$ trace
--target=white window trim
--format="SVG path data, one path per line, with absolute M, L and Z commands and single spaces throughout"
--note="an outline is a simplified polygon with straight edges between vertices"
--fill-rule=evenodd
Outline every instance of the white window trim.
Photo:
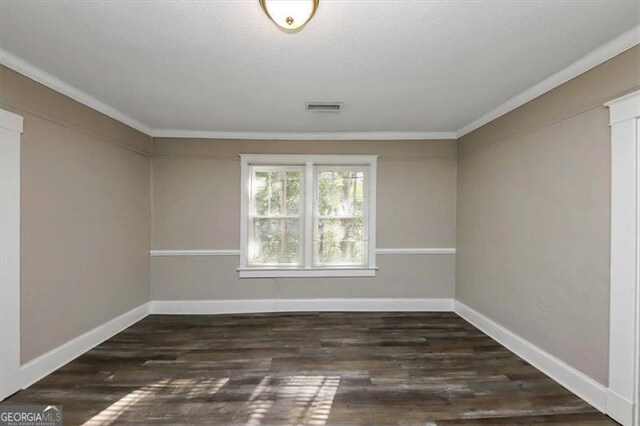
M 377 155 L 284 155 L 262 154 L 241 154 L 241 194 L 240 265 L 238 269 L 240 278 L 316 277 L 366 277 L 375 276 L 377 270 L 376 263 L 376 189 Z M 369 170 L 368 181 L 369 189 L 368 220 L 368 234 L 367 266 L 335 266 L 319 267 L 312 265 L 312 243 L 314 229 L 313 220 L 306 220 L 304 228 L 304 267 L 252 267 L 248 265 L 248 242 L 249 238 L 248 213 L 250 198 L 250 166 L 255 164 L 260 166 L 277 165 L 293 165 L 304 166 L 306 170 L 304 183 L 305 187 L 304 194 L 314 194 L 314 179 L 308 179 L 307 176 L 313 176 L 315 166 L 330 165 L 352 165 L 367 166 Z M 313 218 L 313 195 L 304 197 L 305 203 L 304 209 L 306 218 Z

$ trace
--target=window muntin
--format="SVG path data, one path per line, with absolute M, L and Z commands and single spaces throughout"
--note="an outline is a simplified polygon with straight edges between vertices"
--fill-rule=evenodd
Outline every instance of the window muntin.
M 250 178 L 249 209 L 249 237 L 248 264 L 266 266 L 303 266 L 303 255 L 304 249 L 303 242 L 304 168 L 293 166 L 251 166 Z
M 367 264 L 368 223 L 367 219 L 368 205 L 368 188 L 367 167 L 361 166 L 326 166 L 315 166 L 314 229 L 314 257 L 313 262 L 314 266 L 363 266 Z

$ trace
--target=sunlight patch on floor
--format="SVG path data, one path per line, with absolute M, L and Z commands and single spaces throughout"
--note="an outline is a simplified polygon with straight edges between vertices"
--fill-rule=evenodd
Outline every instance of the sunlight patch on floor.
M 229 380 L 229 378 L 221 379 L 165 379 L 150 385 L 142 387 L 133 391 L 97 414 L 83 424 L 89 426 L 107 425 L 112 424 L 127 412 L 136 409 L 136 406 L 161 394 L 166 394 L 170 397 L 182 397 L 186 399 L 190 399 L 207 395 L 212 395 L 218 392 Z
M 247 425 L 256 426 L 264 422 L 272 423 L 320 425 L 324 425 L 328 419 L 335 394 L 339 385 L 340 376 L 303 376 L 297 375 L 283 378 L 278 377 L 266 376 L 256 388 L 247 403 L 247 409 L 249 416 Z

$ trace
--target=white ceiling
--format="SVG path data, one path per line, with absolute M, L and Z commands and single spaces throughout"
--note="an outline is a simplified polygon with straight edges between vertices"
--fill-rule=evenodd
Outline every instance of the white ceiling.
M 463 128 L 500 105 L 634 27 L 640 23 L 640 1 L 355 1 L 321 1 L 316 15 L 303 30 L 292 35 L 282 32 L 266 17 L 257 1 L 1 1 L 0 6 L 0 42 L 7 64 L 9 52 L 140 123 L 144 128 L 228 132 L 450 132 Z M 342 113 L 306 113 L 304 106 L 309 101 L 344 101 Z

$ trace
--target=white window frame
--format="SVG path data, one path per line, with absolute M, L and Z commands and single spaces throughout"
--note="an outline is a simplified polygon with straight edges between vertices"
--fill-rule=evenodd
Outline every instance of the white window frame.
M 377 155 L 284 155 L 262 154 L 241 154 L 241 218 L 240 265 L 238 269 L 240 278 L 316 277 L 370 277 L 376 275 L 376 187 Z M 251 166 L 304 166 L 303 181 L 304 185 L 303 196 L 304 207 L 303 222 L 304 229 L 303 238 L 303 262 L 301 266 L 286 267 L 282 266 L 252 266 L 248 264 L 248 250 L 250 234 L 249 211 L 251 200 Z M 313 242 L 315 230 L 315 217 L 314 210 L 316 191 L 314 186 L 317 179 L 316 173 L 320 166 L 350 166 L 362 166 L 367 172 L 365 179 L 365 194 L 368 189 L 368 202 L 365 206 L 366 211 L 365 218 L 368 234 L 368 242 L 366 254 L 366 264 L 354 266 L 327 266 L 313 265 Z

